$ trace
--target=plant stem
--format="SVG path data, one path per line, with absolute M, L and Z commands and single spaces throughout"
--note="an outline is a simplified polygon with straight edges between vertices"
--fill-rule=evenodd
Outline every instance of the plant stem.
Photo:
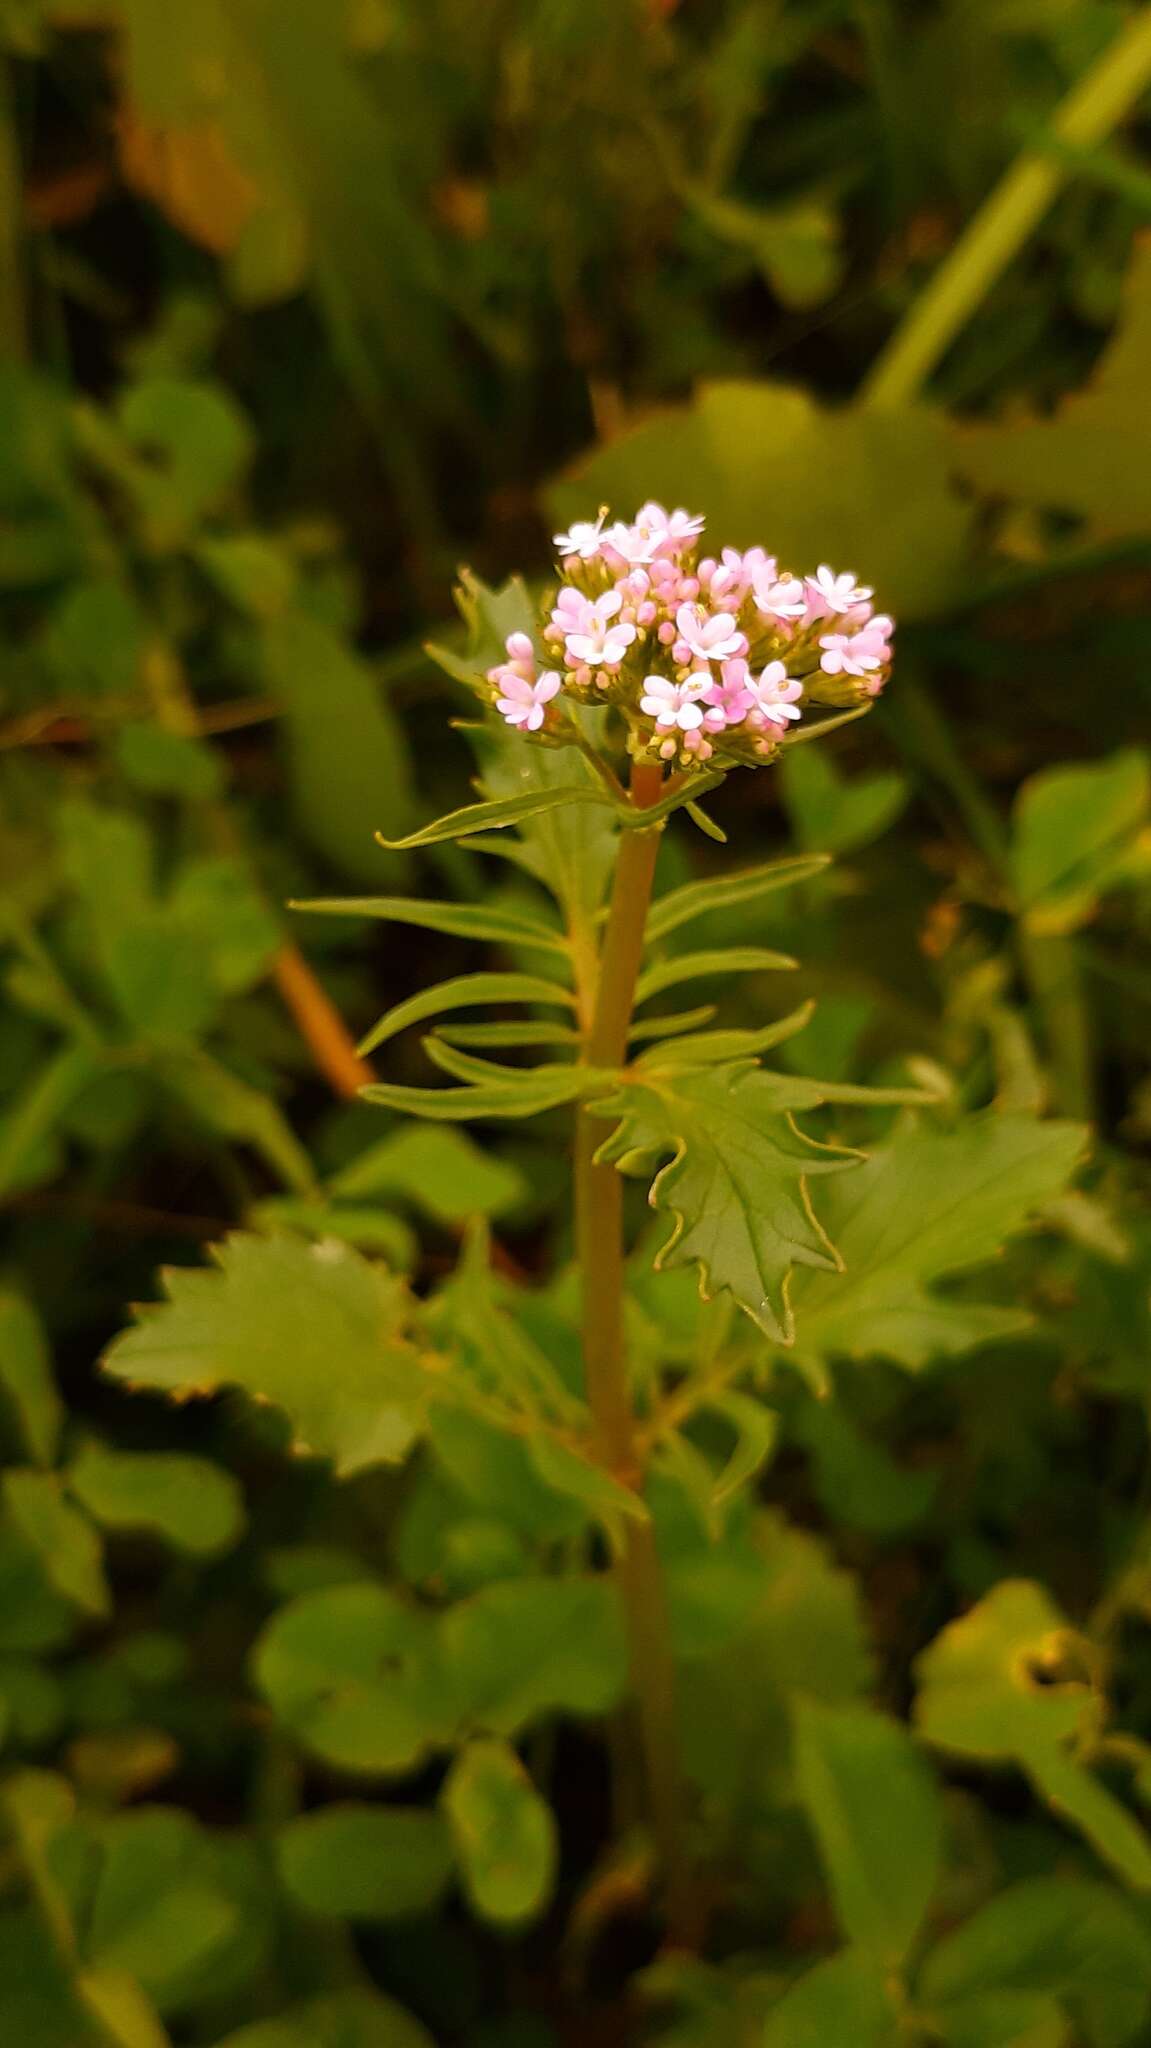
M 675 1678 L 664 1587 L 651 1521 L 628 1520 L 616 1569 L 624 1610 L 648 1813 L 661 1868 L 672 1938 L 687 1941 L 694 1921 L 682 1823 L 682 1783 L 675 1718 Z M 586 1386 L 602 1464 L 625 1486 L 641 1491 L 644 1465 L 628 1381 L 624 1326 L 624 1261 L 622 1179 L 615 1166 L 596 1164 L 595 1154 L 604 1134 L 602 1124 L 582 1110 L 576 1114 L 576 1230 L 583 1284 L 583 1327 Z M 610 1068 L 624 1062 L 662 825 L 623 832 L 621 838 L 592 1019 L 584 1044 L 589 1064 Z M 633 764 L 630 799 L 638 810 L 659 801 L 663 772 L 657 765 Z
M 1029 149 L 1020 155 L 985 202 L 873 366 L 860 395 L 874 407 L 895 406 L 915 396 L 963 326 L 1036 227 L 1075 166 L 1064 157 Z M 1061 103 L 1049 125 L 1054 146 L 1085 150 L 1105 140 L 1151 83 L 1151 7 L 1137 13 Z

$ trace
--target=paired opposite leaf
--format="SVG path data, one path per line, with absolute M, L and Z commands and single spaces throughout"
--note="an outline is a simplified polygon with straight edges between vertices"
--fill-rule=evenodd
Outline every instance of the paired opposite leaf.
M 409 1301 L 402 1283 L 334 1239 L 312 1245 L 288 1236 L 264 1238 L 237 1233 L 214 1251 L 215 1268 L 201 1271 L 167 1268 L 162 1276 L 170 1299 L 138 1310 L 138 1325 L 115 1340 L 104 1361 L 105 1370 L 129 1383 L 187 1397 L 234 1385 L 287 1411 L 299 1446 L 332 1459 L 339 1474 L 403 1457 L 421 1426 L 427 1390 L 420 1356 L 408 1333 Z
M 698 1261 L 704 1295 L 727 1289 L 775 1343 L 790 1344 L 795 1334 L 787 1288 L 796 1265 L 837 1272 L 841 1261 L 811 1209 L 807 1176 L 832 1174 L 854 1165 L 856 1156 L 807 1138 L 796 1127 L 789 1111 L 812 1104 L 812 1086 L 739 1061 L 706 1070 L 639 1071 L 623 1090 L 590 1107 L 621 1120 L 598 1154 L 627 1172 L 643 1172 L 671 1153 L 651 1186 L 651 1206 L 673 1213 L 676 1225 L 656 1264 L 672 1266 Z

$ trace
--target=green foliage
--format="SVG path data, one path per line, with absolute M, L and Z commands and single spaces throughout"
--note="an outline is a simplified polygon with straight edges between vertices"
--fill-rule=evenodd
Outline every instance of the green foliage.
M 501 1926 L 514 1925 L 536 1916 L 547 1903 L 554 1880 L 557 1849 L 553 1816 L 508 1744 L 488 1737 L 474 1741 L 463 1750 L 446 1779 L 441 1797 L 468 1895 L 480 1916 Z

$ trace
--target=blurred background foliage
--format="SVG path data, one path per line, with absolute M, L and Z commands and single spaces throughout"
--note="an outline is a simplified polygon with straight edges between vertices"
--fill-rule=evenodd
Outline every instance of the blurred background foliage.
M 718 1553 L 666 1509 L 684 1642 L 702 1655 L 755 1590 L 770 1765 L 746 1883 L 713 1968 L 653 1964 L 646 1990 L 674 2048 L 818 2039 L 866 2044 L 842 1971 L 808 2035 L 762 2016 L 795 1969 L 833 1941 L 783 1736 L 786 1691 L 907 1709 L 915 1657 L 954 1613 L 1020 1579 L 1051 1589 L 994 1618 L 1014 1657 L 1063 1641 L 1093 1740 L 1110 1690 L 1128 1728 L 1151 1735 L 1147 1159 L 1151 799 L 1146 742 L 1151 645 L 1151 182 L 1140 115 L 1090 148 L 1061 139 L 1055 112 L 1131 18 L 1114 0 L 369 0 L 0 0 L 0 1176 L 3 1517 L 0 1521 L 0 1717 L 12 1762 L 0 1865 L 0 2016 L 21 2045 L 299 2048 L 525 2048 L 640 2037 L 621 1983 L 650 1952 L 625 1865 L 583 1893 L 609 1828 L 598 1753 L 577 1721 L 613 1695 L 611 1641 L 460 1755 L 438 1808 L 357 1800 L 346 1744 L 315 1732 L 312 1660 L 415 1656 L 376 1578 L 454 1599 L 522 1577 L 572 1537 L 563 1503 L 493 1434 L 445 1433 L 418 1485 L 286 1459 L 283 1418 L 230 1397 L 174 1413 L 98 1378 L 93 1365 L 160 1263 L 187 1267 L 236 1224 L 338 1238 L 429 1285 L 452 1270 L 466 1226 L 486 1218 L 512 1276 L 562 1269 L 566 1172 L 558 1122 L 477 1143 L 358 1105 L 355 1033 L 465 955 L 452 937 L 290 916 L 285 902 L 354 886 L 510 901 L 513 884 L 463 848 L 386 855 L 372 840 L 465 799 L 471 764 L 457 694 L 420 648 L 426 633 L 454 645 L 450 590 L 461 558 L 491 582 L 544 575 L 553 523 L 656 496 L 704 512 L 725 538 L 857 570 L 900 620 L 896 683 L 866 726 L 724 790 L 723 821 L 741 857 L 792 844 L 838 856 L 829 874 L 757 912 L 754 934 L 799 955 L 798 996 L 819 998 L 795 1057 L 831 1078 L 875 1078 L 910 1051 L 955 1073 L 958 1105 L 1091 1117 L 1099 1133 L 1087 1180 L 996 1268 L 997 1299 L 1031 1311 L 1030 1331 L 926 1375 L 840 1373 L 834 1409 L 787 1381 L 767 1521 L 734 1520 Z M 944 1928 L 1014 1881 L 1032 1958 L 936 2036 L 969 2048 L 1117 2048 L 1145 2037 L 1151 1916 L 1135 1851 L 1102 1852 L 1137 1888 L 1131 1905 L 1017 1781 L 952 1783 Z M 1057 198 L 919 389 L 891 397 L 870 372 L 977 207 L 1021 150 L 1060 174 Z M 550 1821 L 506 1741 L 542 1706 L 578 1717 L 533 1733 L 574 1858 L 557 1881 Z M 695 1766 L 719 1803 L 739 1804 L 707 1733 L 732 1674 L 696 1665 Z M 691 1324 L 691 1287 L 645 1296 L 658 1350 Z M 530 1310 L 534 1342 L 571 1354 L 562 1285 Z M 1151 1797 L 1151 1753 L 1134 1733 L 1109 1758 L 1135 1800 Z M 963 2003 L 964 1961 L 937 1952 L 933 1996 Z M 708 872 L 711 849 L 673 839 L 668 877 Z M 735 997 L 752 1023 L 775 994 L 751 976 Z M 517 1856 L 483 1861 L 495 1814 Z M 522 1943 L 487 1931 L 552 1911 Z M 444 1899 L 456 1869 L 480 1931 Z M 407 1039 L 390 1071 L 419 1074 Z

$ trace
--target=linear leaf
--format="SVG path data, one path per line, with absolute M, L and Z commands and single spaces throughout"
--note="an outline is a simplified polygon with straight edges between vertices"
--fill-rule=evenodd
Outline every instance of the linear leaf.
M 365 1037 L 359 1048 L 360 1054 L 367 1054 L 405 1028 L 447 1010 L 500 1002 L 548 1003 L 554 1005 L 574 1007 L 574 998 L 568 990 L 548 980 L 518 973 L 492 972 L 455 977 L 420 992 L 391 1009 Z
M 579 1073 L 590 1083 L 592 1070 L 569 1062 L 547 1062 L 535 1067 L 517 1067 L 479 1057 L 438 1041 L 431 1035 L 425 1042 L 428 1055 L 434 1064 L 453 1078 L 482 1085 L 497 1084 L 519 1089 L 555 1079 L 562 1075 Z M 616 1076 L 609 1069 L 602 1077 L 610 1083 L 614 1081 Z
M 548 1021 L 530 1020 L 471 1024 L 466 1023 L 437 1026 L 434 1036 L 438 1041 L 461 1046 L 515 1047 L 564 1045 L 577 1046 L 580 1042 L 580 1034 L 573 1028 Z
M 658 1045 L 640 1056 L 640 1066 L 707 1065 L 755 1056 L 796 1035 L 808 1024 L 815 1008 L 815 1003 L 809 1000 L 783 1018 L 757 1029 L 732 1028 L 690 1033 L 666 1045 Z
M 653 1039 L 660 1039 L 691 1030 L 697 1025 L 709 1022 L 718 1012 L 715 1004 L 705 1004 L 691 1010 L 634 1021 L 629 1030 L 629 1042 L 636 1043 Z
M 308 899 L 289 902 L 288 908 L 299 912 L 366 917 L 415 926 L 449 935 L 485 941 L 533 946 L 565 955 L 569 948 L 562 933 L 523 914 L 499 908 L 390 897 L 360 897 L 339 899 Z
M 588 782 L 534 790 L 512 796 L 465 806 L 410 835 L 393 841 L 377 835 L 381 845 L 394 852 L 459 839 L 468 835 L 507 828 L 529 818 L 577 804 L 594 804 L 611 808 L 611 800 L 605 791 Z
M 361 1091 L 361 1098 L 404 1113 L 435 1120 L 461 1121 L 529 1117 L 577 1098 L 585 1084 L 581 1069 L 565 1069 L 562 1075 L 519 1090 L 502 1083 L 451 1089 L 438 1089 L 377 1082 Z
M 769 949 L 753 947 L 728 947 L 683 954 L 655 963 L 641 974 L 636 989 L 635 1004 L 641 1004 L 654 995 L 688 980 L 712 977 L 726 974 L 795 969 L 799 963 L 792 957 Z
M 753 868 L 686 884 L 669 892 L 656 903 L 649 914 L 646 930 L 649 941 L 661 938 L 693 919 L 750 902 L 775 891 L 813 878 L 831 863 L 826 854 L 804 854 L 758 865 Z

